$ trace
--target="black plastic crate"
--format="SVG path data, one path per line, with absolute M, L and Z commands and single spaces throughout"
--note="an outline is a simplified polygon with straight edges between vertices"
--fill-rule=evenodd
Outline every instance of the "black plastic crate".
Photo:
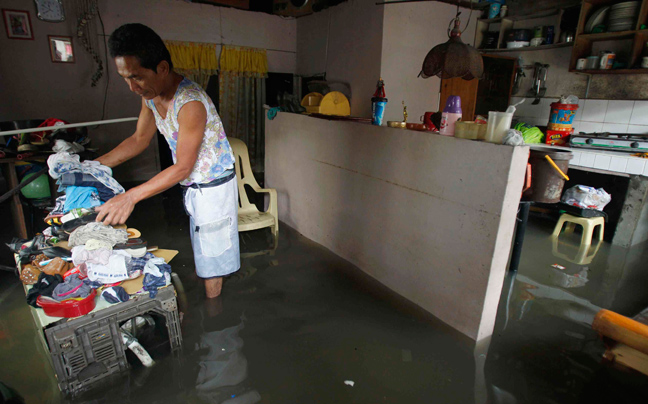
M 68 321 L 62 320 L 43 329 L 60 389 L 64 393 L 73 395 L 86 389 L 93 384 L 114 374 L 130 369 L 125 353 L 126 348 L 122 341 L 120 325 L 130 319 L 149 313 L 153 313 L 165 319 L 171 353 L 179 352 L 183 346 L 175 290 L 172 285 L 159 290 L 155 299 L 148 298 L 148 294 L 131 297 L 129 301 Z

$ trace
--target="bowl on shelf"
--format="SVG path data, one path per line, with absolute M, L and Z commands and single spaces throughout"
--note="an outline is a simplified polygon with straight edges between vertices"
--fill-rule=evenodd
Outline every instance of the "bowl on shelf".
M 529 41 L 510 41 L 512 42 L 507 42 L 507 49 L 513 49 L 527 47 L 530 45 Z

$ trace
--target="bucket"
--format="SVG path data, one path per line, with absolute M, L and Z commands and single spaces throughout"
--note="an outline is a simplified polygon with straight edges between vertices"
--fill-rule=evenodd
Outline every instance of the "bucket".
M 532 175 L 531 186 L 523 195 L 525 200 L 544 203 L 556 203 L 560 201 L 565 180 L 546 159 L 545 156 L 548 155 L 562 171 L 566 174 L 568 170 L 569 162 L 573 156 L 573 152 L 559 150 L 549 147 L 533 146 L 530 152 L 529 163 L 532 167 L 531 171 Z
M 570 104 L 552 103 L 548 126 L 547 130 L 571 132 L 572 128 L 572 124 L 575 115 L 578 108 L 578 104 Z

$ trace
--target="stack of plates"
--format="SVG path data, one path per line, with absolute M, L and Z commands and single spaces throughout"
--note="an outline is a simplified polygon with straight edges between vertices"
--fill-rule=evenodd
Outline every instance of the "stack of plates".
M 585 28 L 585 33 L 591 33 L 594 27 L 603 24 L 610 8 L 609 6 L 605 6 L 596 10 L 590 17 L 587 22 Z
M 610 9 L 608 19 L 608 32 L 615 32 L 633 30 L 639 10 L 640 1 L 627 1 L 613 5 Z

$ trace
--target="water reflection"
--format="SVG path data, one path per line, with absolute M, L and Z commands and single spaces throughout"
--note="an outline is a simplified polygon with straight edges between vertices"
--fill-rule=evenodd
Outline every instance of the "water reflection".
M 646 284 L 648 275 L 644 269 L 647 249 L 643 246 L 627 249 L 600 242 L 583 246 L 579 234 L 563 234 L 558 238 L 550 236 L 553 223 L 531 220 L 522 254 L 522 259 L 518 273 L 508 276 L 502 292 L 495 333 L 488 349 L 484 370 L 489 403 L 575 403 L 590 399 L 595 401 L 623 392 L 624 399 L 618 398 L 614 402 L 646 402 L 646 394 L 640 386 L 645 385 L 645 377 L 633 378 L 603 362 L 605 345 L 591 326 L 595 316 L 602 307 L 631 317 L 647 304 L 648 293 L 636 283 Z M 479 362 L 476 348 L 475 363 L 479 371 Z M 477 374 L 476 377 L 476 402 L 485 402 L 477 400 Z
M 199 363 L 200 369 L 196 382 L 195 387 L 199 397 L 209 403 L 253 404 L 260 401 L 261 397 L 257 391 L 243 383 L 246 379 L 248 374 L 248 365 L 246 357 L 242 352 L 243 340 L 239 335 L 240 331 L 244 328 L 245 317 L 241 317 L 241 321 L 238 325 L 221 330 L 204 333 L 201 337 L 197 349 L 209 351 L 201 357 Z

